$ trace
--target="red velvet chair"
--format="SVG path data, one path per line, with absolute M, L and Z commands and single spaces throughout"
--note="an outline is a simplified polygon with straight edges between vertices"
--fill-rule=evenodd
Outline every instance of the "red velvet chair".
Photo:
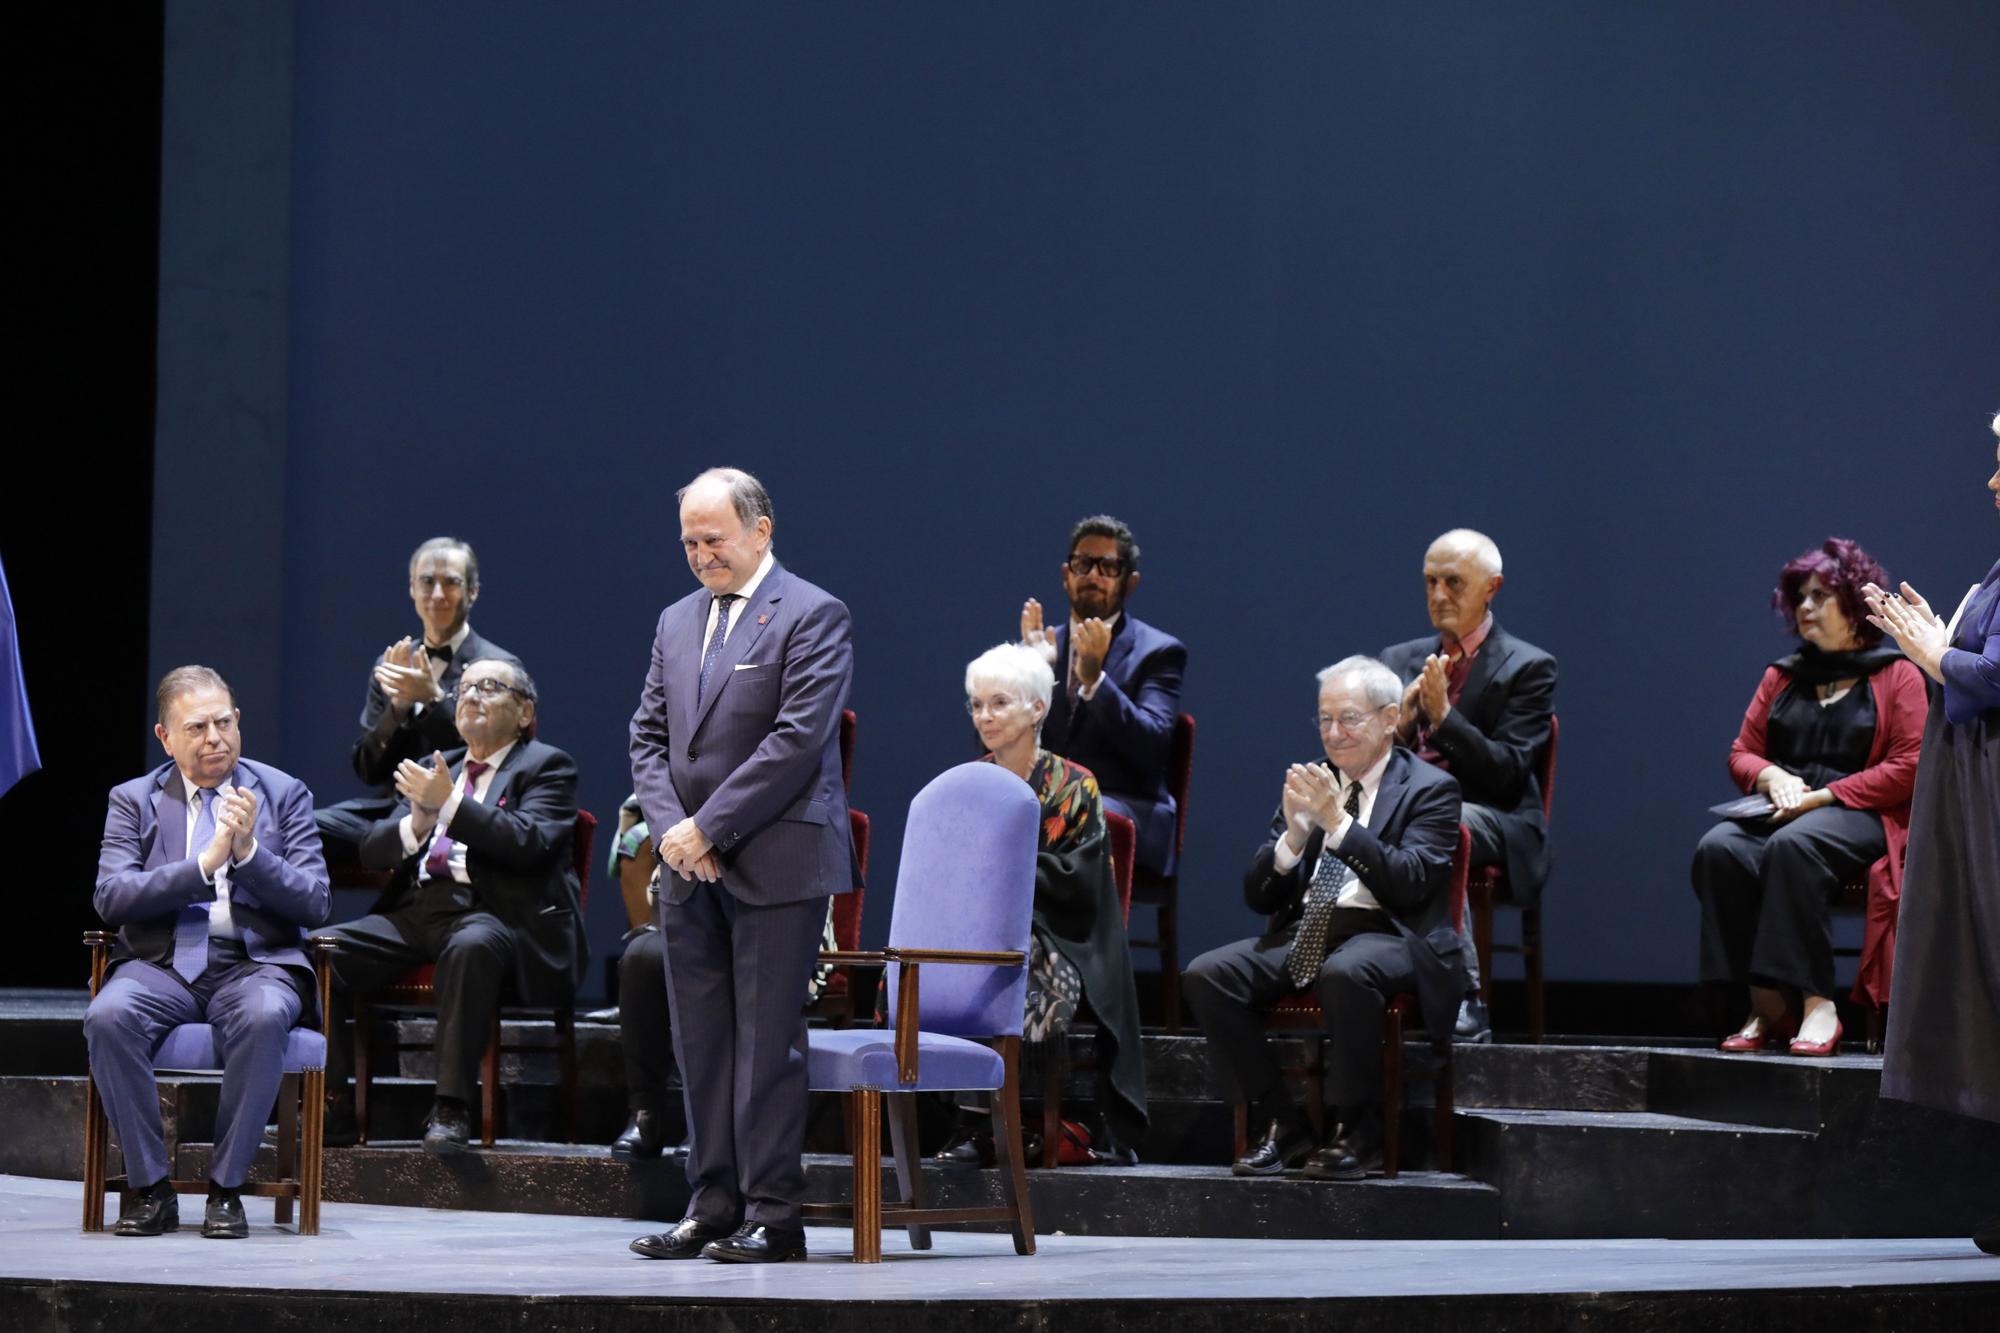
M 1539 1044 L 1545 1036 L 1546 1018 L 1543 973 L 1543 942 L 1540 904 L 1517 907 L 1521 914 L 1521 941 L 1518 946 L 1493 944 L 1493 908 L 1517 906 L 1506 901 L 1509 893 L 1504 867 L 1484 866 L 1472 870 L 1468 887 L 1474 942 L 1480 970 L 1479 999 L 1490 1006 L 1493 955 L 1497 953 L 1520 954 L 1524 964 L 1529 1040 Z M 1551 813 L 1559 730 L 1559 720 L 1552 714 L 1548 741 L 1538 756 L 1536 766 L 1546 825 Z
M 435 1008 L 435 964 L 425 963 L 409 970 L 401 979 L 367 1001 L 354 1002 L 354 1046 L 355 1107 L 360 1143 L 367 1143 L 369 1120 L 369 1095 L 372 1079 L 369 1043 L 375 1006 Z M 558 1102 L 565 1141 L 575 1142 L 577 1071 L 574 998 L 553 1010 L 559 1071 Z M 481 1142 L 486 1148 L 495 1145 L 498 1125 L 497 1099 L 500 1057 L 505 1052 L 547 1051 L 547 1046 L 503 1043 L 501 1014 L 509 1005 L 495 1012 L 487 1048 L 481 1062 Z M 590 871 L 596 821 L 591 812 L 579 810 L 574 827 L 572 853 L 579 884 L 579 916 L 587 909 Z M 399 1037 L 389 1045 L 395 1051 L 432 1048 L 429 1042 L 404 1042 Z
M 1159 956 L 1162 991 L 1162 1017 L 1169 1033 L 1178 1035 L 1181 1030 L 1181 995 L 1178 956 L 1178 865 L 1184 846 L 1196 723 L 1189 713 L 1178 715 L 1172 736 L 1168 770 L 1169 788 L 1177 806 L 1175 834 L 1176 874 L 1164 876 L 1135 868 L 1130 901 L 1155 909 L 1155 935 L 1151 938 L 1127 938 L 1130 949 L 1154 949 Z
M 1404 1037 L 1408 1032 L 1421 1030 L 1422 1020 L 1416 994 L 1405 992 L 1389 998 L 1383 1016 L 1383 1156 L 1385 1178 L 1397 1177 L 1401 1164 L 1401 1119 L 1404 1106 Z M 1322 1139 L 1328 1131 L 1324 1091 L 1326 1038 L 1322 1013 L 1314 993 L 1308 989 L 1286 995 L 1266 1014 L 1267 1030 L 1300 1031 L 1307 1051 L 1305 1064 L 1284 1068 L 1285 1076 L 1303 1078 L 1309 1118 Z M 1452 1061 L 1449 1042 L 1433 1073 L 1436 1154 L 1438 1170 L 1451 1171 L 1454 1159 L 1453 1123 L 1454 1105 Z M 1455 921 L 1467 895 L 1471 833 L 1461 825 L 1449 885 L 1449 909 Z M 1248 1107 L 1240 1102 L 1234 1108 L 1234 1155 L 1240 1159 L 1247 1151 Z

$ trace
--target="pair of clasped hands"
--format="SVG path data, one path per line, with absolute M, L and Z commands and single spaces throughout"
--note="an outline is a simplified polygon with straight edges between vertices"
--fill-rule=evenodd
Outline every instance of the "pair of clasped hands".
M 442 692 L 431 670 L 429 656 L 421 640 L 405 637 L 387 648 L 373 670 L 373 678 L 400 716 L 405 716 L 419 705 L 432 705 L 443 698 Z
M 224 785 L 215 789 L 215 832 L 209 844 L 199 852 L 198 862 L 205 879 L 211 880 L 225 862 L 238 863 L 249 857 L 255 847 L 254 828 L 258 805 L 256 795 L 247 788 Z
M 1315 827 L 1331 832 L 1345 816 L 1342 780 L 1326 763 L 1292 764 L 1287 770 L 1281 796 L 1281 808 L 1286 825 L 1285 838 L 1294 856 L 1302 855 Z
M 1077 620 L 1071 647 L 1072 667 L 1079 685 L 1092 688 L 1101 677 L 1113 634 L 1112 624 L 1101 618 L 1092 617 Z M 1045 627 L 1043 608 L 1037 599 L 1030 598 L 1024 603 L 1020 623 L 1021 643 L 1053 658 L 1055 642 L 1054 631 Z

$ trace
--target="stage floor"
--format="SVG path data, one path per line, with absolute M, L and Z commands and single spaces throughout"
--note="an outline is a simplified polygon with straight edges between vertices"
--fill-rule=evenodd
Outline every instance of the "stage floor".
M 182 1196 L 182 1231 L 154 1239 L 80 1233 L 76 1183 L 0 1175 L 0 1280 L 284 1292 L 460 1294 L 477 1297 L 587 1297 L 681 1301 L 840 1301 L 1223 1302 L 1347 1298 L 1868 1289 L 1993 1283 L 2000 1302 L 2000 1259 L 1982 1255 L 1963 1237 L 1909 1240 L 1299 1241 L 1040 1236 L 1036 1257 L 1016 1257 L 1006 1236 L 934 1231 L 931 1252 L 911 1252 L 901 1231 L 886 1233 L 882 1265 L 854 1266 L 845 1229 L 810 1228 L 811 1263 L 767 1267 L 645 1260 L 627 1251 L 627 1241 L 660 1225 L 626 1220 L 326 1203 L 319 1237 L 306 1238 L 272 1226 L 269 1200 L 247 1201 L 253 1234 L 243 1242 L 212 1242 L 199 1237 L 201 1197 Z

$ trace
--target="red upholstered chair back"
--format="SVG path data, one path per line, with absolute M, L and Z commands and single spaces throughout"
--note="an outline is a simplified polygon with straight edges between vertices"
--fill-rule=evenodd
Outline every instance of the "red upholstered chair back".
M 858 725 L 856 713 L 851 709 L 844 709 L 841 716 L 839 742 L 844 793 L 851 790 L 852 762 Z
M 833 896 L 832 913 L 835 941 L 838 948 L 844 951 L 860 950 L 860 946 L 865 889 L 857 886 L 852 892 Z M 867 870 L 870 832 L 869 818 L 865 813 L 850 809 L 850 825 L 857 864 L 865 880 Z
M 1136 826 L 1130 818 L 1108 809 L 1105 813 L 1110 850 L 1122 914 L 1128 922 L 1131 907 L 1136 845 Z
M 1552 713 L 1548 740 L 1538 758 L 1537 773 L 1544 812 L 1545 824 L 1551 818 L 1554 783 L 1559 734 L 1559 718 Z
M 579 809 L 574 825 L 572 846 L 573 862 L 578 877 L 580 909 L 587 908 L 593 845 L 597 822 L 596 817 L 586 810 Z
M 1175 840 L 1176 858 L 1183 852 L 1196 726 L 1195 720 L 1189 713 L 1181 713 L 1177 717 L 1172 737 L 1169 764 L 1169 785 L 1177 807 Z

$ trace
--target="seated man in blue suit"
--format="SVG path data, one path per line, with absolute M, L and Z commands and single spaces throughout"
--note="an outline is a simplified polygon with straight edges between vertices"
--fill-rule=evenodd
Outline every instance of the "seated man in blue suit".
M 1125 603 L 1139 583 L 1139 549 L 1127 524 L 1104 514 L 1077 523 L 1061 573 L 1071 612 L 1066 623 L 1046 630 L 1041 603 L 1031 598 L 1023 605 L 1021 641 L 1043 652 L 1059 681 L 1042 732 L 1044 747 L 1090 770 L 1098 780 L 1105 808 L 1131 817 L 1137 830 L 1135 863 L 1162 876 L 1175 872 L 1177 807 L 1168 786 L 1168 765 L 1187 653 L 1180 641 L 1125 612 Z
M 225 1059 L 203 1236 L 240 1239 L 249 1233 L 239 1193 L 279 1087 L 289 1031 L 313 1015 L 313 976 L 302 947 L 304 929 L 319 926 L 330 912 L 328 879 L 307 786 L 277 769 L 241 757 L 240 715 L 227 682 L 209 667 L 184 666 L 167 673 L 157 688 L 157 734 L 170 762 L 111 791 L 94 898 L 96 911 L 119 932 L 107 980 L 84 1016 L 90 1068 L 122 1150 L 134 1194 L 113 1230 L 120 1236 L 155 1235 L 178 1228 L 152 1059 L 171 1028 L 207 1021 L 218 1034 Z

